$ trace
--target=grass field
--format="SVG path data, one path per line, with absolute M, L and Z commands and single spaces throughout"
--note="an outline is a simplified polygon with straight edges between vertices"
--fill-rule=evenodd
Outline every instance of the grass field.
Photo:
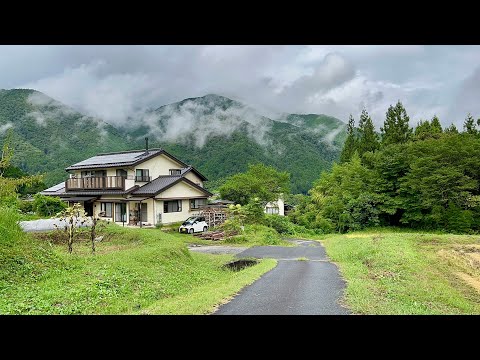
M 275 260 L 263 260 L 259 264 L 237 272 L 223 268 L 222 265 L 231 259 L 230 255 L 213 255 L 190 253 L 185 245 L 192 237 L 165 233 L 157 229 L 131 229 L 110 225 L 103 231 L 104 239 L 98 243 L 96 256 L 91 254 L 90 244 L 86 239 L 74 244 L 74 254 L 68 254 L 60 234 L 46 233 L 32 235 L 24 234 L 14 226 L 13 214 L 2 212 L 4 221 L 0 220 L 0 235 L 4 235 L 0 241 L 0 314 L 201 314 L 210 313 L 219 304 L 275 266 Z
M 430 234 L 400 231 L 396 232 L 389 229 L 382 229 L 341 235 L 328 235 L 321 238 L 331 260 L 337 264 L 347 284 L 344 302 L 355 314 L 480 314 L 480 235 L 466 235 Z

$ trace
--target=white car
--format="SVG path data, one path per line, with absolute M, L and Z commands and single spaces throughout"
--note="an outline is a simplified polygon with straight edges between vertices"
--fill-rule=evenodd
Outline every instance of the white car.
M 195 232 L 206 232 L 208 229 L 208 225 L 206 222 L 204 217 L 190 217 L 186 220 L 185 220 L 179 228 L 179 232 L 182 233 L 187 233 L 192 234 Z

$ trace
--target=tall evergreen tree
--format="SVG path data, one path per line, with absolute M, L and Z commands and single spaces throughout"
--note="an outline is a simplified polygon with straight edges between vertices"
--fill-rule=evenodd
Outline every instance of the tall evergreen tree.
M 375 128 L 371 119 L 367 111 L 363 109 L 360 117 L 359 124 L 359 133 L 360 135 L 358 147 L 359 154 L 360 156 L 367 152 L 373 152 L 379 149 L 379 143 L 378 134 L 375 132 Z
M 340 163 L 344 163 L 350 161 L 357 147 L 357 141 L 356 134 L 355 121 L 352 115 L 350 114 L 349 120 L 347 128 L 347 137 L 344 144 L 340 157 Z
M 456 126 L 452 123 L 449 127 L 445 129 L 445 133 L 452 134 L 458 134 L 459 132 Z
M 427 119 L 427 121 L 420 121 L 414 131 L 414 140 L 424 140 L 430 138 L 434 138 L 438 139 L 443 132 L 443 130 L 438 118 L 435 114 L 430 123 Z
M 385 120 L 383 128 L 381 126 L 382 143 L 384 145 L 405 143 L 411 140 L 413 133 L 413 129 L 409 127 L 409 118 L 407 114 L 405 109 L 399 100 L 395 106 L 396 107 L 390 106 L 387 111 Z
M 465 120 L 463 127 L 465 132 L 469 134 L 476 135 L 478 134 L 478 130 L 477 130 L 475 125 L 475 121 L 470 112 Z
M 432 134 L 438 134 L 443 133 L 443 130 L 440 122 L 437 116 L 435 115 L 434 115 L 431 121 L 431 130 Z

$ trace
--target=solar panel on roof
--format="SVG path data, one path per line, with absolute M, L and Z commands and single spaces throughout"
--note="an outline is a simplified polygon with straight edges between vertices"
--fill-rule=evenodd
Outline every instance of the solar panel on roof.
M 98 165 L 116 163 L 128 163 L 136 161 L 144 155 L 150 155 L 159 151 L 151 151 L 147 154 L 145 154 L 145 151 L 137 151 L 139 152 L 120 153 L 116 154 L 98 155 L 82 161 L 72 165 L 70 165 L 74 167 L 78 166 L 93 165 Z

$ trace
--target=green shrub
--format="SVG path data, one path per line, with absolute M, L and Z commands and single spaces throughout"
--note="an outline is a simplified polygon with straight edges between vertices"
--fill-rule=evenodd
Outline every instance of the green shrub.
M 160 229 L 164 226 L 163 225 L 162 223 L 158 223 L 154 226 L 158 229 Z
M 264 244 L 269 245 L 276 245 L 280 244 L 281 241 L 278 235 L 272 232 L 268 232 L 263 235 L 263 239 L 262 240 Z
M 34 208 L 34 202 L 32 201 L 23 200 L 19 200 L 18 205 L 18 209 L 24 214 L 30 213 L 35 211 Z
M 33 209 L 40 215 L 45 216 L 54 216 L 59 212 L 67 208 L 67 204 L 59 198 L 51 196 L 47 196 L 39 194 L 34 195 Z
M 233 244 L 244 243 L 248 242 L 248 238 L 244 235 L 238 235 L 236 236 L 228 237 L 225 239 L 225 243 L 229 243 Z
M 274 214 L 275 215 L 266 215 L 265 218 L 265 224 L 270 227 L 276 230 L 278 233 L 283 234 L 291 234 L 289 235 L 295 234 L 295 226 L 287 217 Z

